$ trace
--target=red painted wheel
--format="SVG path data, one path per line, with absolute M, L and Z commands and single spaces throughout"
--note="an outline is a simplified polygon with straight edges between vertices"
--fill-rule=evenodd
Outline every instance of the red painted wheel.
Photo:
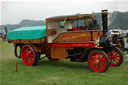
M 122 64 L 123 60 L 123 56 L 120 49 L 117 47 L 113 47 L 109 53 L 108 54 L 109 59 L 110 61 L 109 65 L 112 66 L 120 66 Z
M 107 56 L 105 52 L 98 50 L 94 50 L 91 52 L 90 53 L 88 57 L 88 62 L 89 66 L 91 69 L 92 70 L 96 72 L 104 72 L 108 69 L 109 65 L 109 61 Z
M 39 57 L 38 53 L 36 53 L 31 45 L 24 45 L 22 48 L 21 52 L 21 56 L 23 63 L 27 66 L 33 66 L 37 64 L 39 60 Z

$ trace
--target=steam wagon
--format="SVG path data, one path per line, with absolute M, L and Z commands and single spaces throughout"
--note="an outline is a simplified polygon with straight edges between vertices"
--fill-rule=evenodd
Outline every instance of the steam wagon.
M 114 44 L 118 45 L 116 46 L 119 47 L 121 51 L 126 51 L 127 47 L 126 42 L 127 44 L 127 41 L 123 40 L 127 37 L 125 32 L 116 31 L 112 31 L 110 32 L 112 36 L 113 44 Z
M 23 63 L 27 66 L 36 66 L 41 58 L 40 57 L 41 54 L 45 54 L 48 59 L 53 61 L 57 61 L 60 59 L 70 59 L 70 61 L 75 62 L 88 62 L 89 66 L 90 67 L 92 71 L 99 72 L 105 72 L 108 68 L 110 66 L 119 66 L 122 64 L 123 58 L 122 54 L 119 48 L 115 47 L 115 44 L 112 43 L 112 39 L 111 35 L 108 35 L 107 18 L 107 14 L 108 14 L 107 10 L 102 10 L 102 30 L 100 27 L 97 23 L 96 18 L 96 17 L 90 14 L 80 14 L 64 16 L 57 16 L 49 18 L 46 19 L 46 26 L 42 26 L 24 27 L 10 31 L 7 34 L 7 39 L 9 43 L 13 43 L 15 47 L 15 53 L 16 57 L 21 58 L 22 58 Z M 17 48 L 21 48 L 20 53 L 18 56 Z

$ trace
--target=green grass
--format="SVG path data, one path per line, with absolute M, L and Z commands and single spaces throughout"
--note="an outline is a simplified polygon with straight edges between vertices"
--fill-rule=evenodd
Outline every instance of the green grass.
M 128 85 L 128 62 L 123 62 L 123 64 L 119 67 L 109 67 L 109 69 L 104 73 L 99 73 L 93 72 L 89 69 L 88 64 L 89 63 L 79 63 L 77 62 L 75 63 L 68 60 L 61 60 L 57 62 L 52 62 L 47 60 L 49 59 L 40 60 L 39 65 L 35 66 L 29 66 L 31 67 L 26 66 L 23 64 L 21 59 L 17 59 L 14 55 L 14 49 L 12 44 L 9 44 L 5 41 L 0 41 L 0 85 Z M 16 72 L 16 61 L 18 61 L 18 72 Z

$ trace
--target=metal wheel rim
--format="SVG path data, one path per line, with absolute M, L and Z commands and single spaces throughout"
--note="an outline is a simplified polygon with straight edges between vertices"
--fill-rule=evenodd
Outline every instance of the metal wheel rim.
M 108 54 L 110 62 L 109 65 L 112 66 L 118 66 L 119 65 L 121 61 L 121 57 L 120 53 L 116 48 L 112 48 L 112 49 Z
M 25 65 L 30 66 L 34 63 L 35 57 L 35 53 L 32 47 L 28 45 L 25 45 L 22 49 L 21 54 L 22 60 Z
M 92 70 L 96 72 L 100 72 L 104 71 L 107 65 L 107 62 L 105 56 L 100 52 L 96 51 L 96 52 L 91 53 L 88 60 L 89 65 Z

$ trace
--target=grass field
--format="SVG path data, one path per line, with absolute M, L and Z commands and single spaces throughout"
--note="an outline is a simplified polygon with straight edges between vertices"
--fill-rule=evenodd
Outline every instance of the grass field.
M 39 65 L 35 66 L 28 67 L 23 64 L 21 59 L 17 59 L 14 55 L 14 49 L 12 44 L 9 44 L 5 41 L 0 41 L 0 85 L 128 85 L 128 62 L 123 62 L 123 64 L 119 67 L 109 67 L 109 69 L 104 73 L 99 73 L 93 72 L 89 69 L 88 64 L 89 63 L 77 63 L 71 62 L 68 60 L 61 60 L 57 62 L 50 62 L 47 58 L 39 62 Z M 16 61 L 18 61 L 18 72 L 16 72 Z

